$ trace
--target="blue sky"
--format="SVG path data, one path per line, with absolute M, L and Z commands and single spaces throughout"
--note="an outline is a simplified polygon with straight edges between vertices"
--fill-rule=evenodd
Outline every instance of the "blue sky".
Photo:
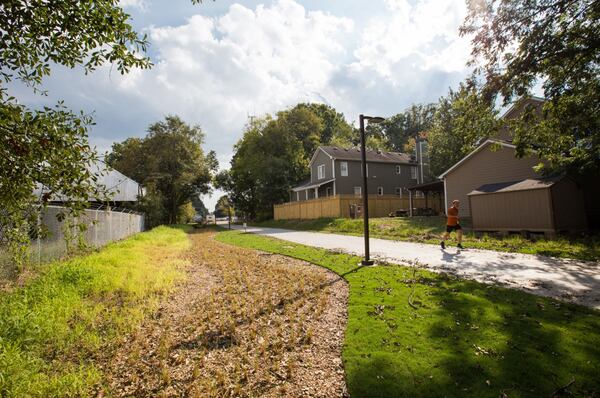
M 233 145 L 240 137 L 248 115 L 262 115 L 290 107 L 299 102 L 325 102 L 344 113 L 349 121 L 356 120 L 360 112 L 387 116 L 400 112 L 412 103 L 435 101 L 462 80 L 469 72 L 465 65 L 470 52 L 469 38 L 459 37 L 458 28 L 466 12 L 465 0 L 336 0 L 208 1 L 194 6 L 189 0 L 122 0 L 121 4 L 131 16 L 133 26 L 140 32 L 147 34 L 151 43 L 149 54 L 155 66 L 150 70 L 133 72 L 123 77 L 108 64 L 86 77 L 81 71 L 57 67 L 43 85 L 50 95 L 41 98 L 22 87 L 15 87 L 18 97 L 31 106 L 53 103 L 62 98 L 71 109 L 94 113 L 96 124 L 91 130 L 90 139 L 100 152 L 107 151 L 112 143 L 133 136 L 144 136 L 148 125 L 163 118 L 167 114 L 177 114 L 189 123 L 201 125 L 206 135 L 205 149 L 217 151 L 222 168 L 228 167 Z M 220 192 L 204 199 L 211 210 Z

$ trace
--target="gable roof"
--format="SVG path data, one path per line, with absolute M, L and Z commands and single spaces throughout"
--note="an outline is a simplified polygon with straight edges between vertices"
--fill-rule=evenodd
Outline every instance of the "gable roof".
M 416 161 L 412 159 L 410 155 L 404 153 L 384 151 L 366 150 L 366 156 L 367 162 L 375 163 L 376 162 L 383 163 L 406 164 L 416 164 Z M 361 150 L 358 148 L 343 148 L 332 146 L 320 146 L 315 153 L 315 155 L 320 150 L 326 153 L 331 159 L 355 161 L 361 161 Z
M 471 192 L 467 195 L 477 195 L 507 192 L 522 191 L 540 189 L 546 189 L 552 186 L 556 183 L 564 178 L 564 176 L 555 176 L 555 177 L 539 179 L 528 179 L 516 181 L 496 183 L 482 185 Z
M 535 107 L 539 110 L 543 105 L 547 101 L 543 98 L 535 96 L 531 96 L 521 101 L 517 101 L 511 104 L 511 106 L 499 117 L 502 119 L 509 119 L 513 118 L 515 114 L 523 110 L 526 106 L 531 105 Z
M 492 138 L 487 139 L 475 149 L 439 176 L 442 180 L 445 176 L 458 167 L 468 159 L 480 151 L 486 146 L 492 143 L 500 144 L 505 147 L 516 148 L 511 142 L 510 138 L 505 136 L 500 132 L 500 137 Z M 502 119 L 509 119 L 514 118 L 516 114 L 528 105 L 533 105 L 539 111 L 546 100 L 540 97 L 532 96 L 522 101 L 518 101 L 512 104 L 500 117 Z
M 513 150 L 516 146 L 506 141 L 499 140 L 495 139 L 487 139 L 475 149 L 443 173 L 438 178 L 442 179 L 448 174 L 457 168 L 462 164 L 489 145 L 494 144 L 498 144 L 504 147 L 513 148 Z
M 140 184 L 116 170 L 107 165 L 104 161 L 99 160 L 88 165 L 89 172 L 97 177 L 97 181 L 93 184 L 108 194 L 110 201 L 119 202 L 134 202 L 138 201 L 138 195 L 143 194 L 143 189 Z M 69 200 L 69 198 L 59 193 L 55 193 L 50 197 L 50 201 L 61 202 Z M 47 190 L 44 186 L 39 186 L 33 191 L 34 195 L 39 197 Z M 88 201 L 104 201 L 106 198 L 98 197 L 89 197 Z

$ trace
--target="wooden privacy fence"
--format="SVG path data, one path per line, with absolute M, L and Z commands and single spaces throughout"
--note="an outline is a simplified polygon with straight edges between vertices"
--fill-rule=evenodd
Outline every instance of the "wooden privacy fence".
M 362 205 L 362 198 L 351 195 L 338 195 L 328 197 L 296 202 L 291 202 L 282 204 L 274 205 L 274 220 L 295 219 L 314 219 L 326 217 L 337 218 L 335 217 L 347 218 L 351 218 L 351 209 Z M 410 199 L 407 197 L 400 197 L 391 195 L 385 196 L 381 196 L 369 195 L 369 217 L 386 217 L 390 212 L 398 210 L 404 210 L 408 211 L 410 207 Z M 436 195 L 435 197 L 423 198 L 412 198 L 413 209 L 430 207 L 437 213 L 442 211 L 442 203 Z

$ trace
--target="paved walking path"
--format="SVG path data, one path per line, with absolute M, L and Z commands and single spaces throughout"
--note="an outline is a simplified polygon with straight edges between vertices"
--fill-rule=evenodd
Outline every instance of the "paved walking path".
M 534 294 L 553 297 L 600 309 L 600 264 L 532 255 L 470 249 L 460 251 L 455 247 L 447 247 L 445 251 L 435 245 L 377 239 L 370 239 L 371 257 L 393 263 L 410 263 L 416 261 L 432 271 L 450 273 L 466 278 L 488 283 L 497 283 L 524 290 Z M 363 237 L 314 232 L 296 231 L 272 228 L 249 227 L 248 232 L 254 233 L 315 247 L 346 252 L 360 256 L 364 255 Z M 244 229 L 238 225 L 235 229 Z

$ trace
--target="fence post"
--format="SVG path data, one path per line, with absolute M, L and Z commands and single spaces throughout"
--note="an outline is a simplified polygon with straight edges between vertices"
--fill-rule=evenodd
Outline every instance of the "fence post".
M 94 230 L 94 246 L 97 247 L 98 247 L 98 210 L 94 210 L 95 215 Z
M 109 242 L 112 242 L 112 213 L 109 205 L 107 209 L 108 214 L 109 228 Z
M 37 243 L 38 265 L 41 264 L 41 207 L 38 207 L 37 216 Z

